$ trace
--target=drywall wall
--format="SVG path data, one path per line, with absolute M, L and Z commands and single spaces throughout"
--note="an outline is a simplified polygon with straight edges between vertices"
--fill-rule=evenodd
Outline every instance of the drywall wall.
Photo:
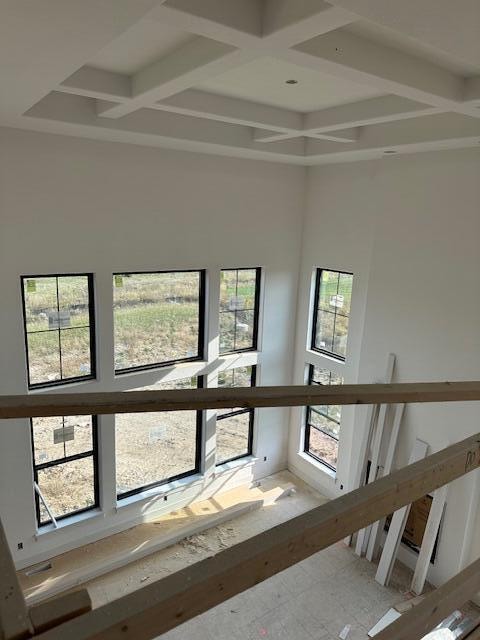
M 301 382 L 306 360 L 341 371 L 348 381 L 371 382 L 382 376 L 388 352 L 394 352 L 398 358 L 393 381 L 461 380 L 480 379 L 480 297 L 478 285 L 480 270 L 480 152 L 468 151 L 391 157 L 376 161 L 309 169 L 301 274 L 295 366 L 295 382 Z M 309 281 L 315 266 L 354 272 L 354 291 L 347 360 L 344 366 L 321 358 L 305 349 L 308 325 Z M 474 473 L 451 484 L 440 541 L 438 559 L 428 575 L 435 583 L 447 579 L 473 557 L 472 542 L 480 536 L 475 516 L 478 505 L 478 481 Z M 479 431 L 479 403 L 456 403 L 440 405 L 409 405 L 403 420 L 396 462 L 397 467 L 406 464 L 415 436 L 425 440 L 432 452 Z M 299 454 L 302 421 L 299 412 L 292 412 L 289 465 L 292 469 L 334 496 L 348 488 L 349 474 L 357 462 L 355 442 L 364 427 L 365 411 L 359 408 L 345 412 L 337 481 Z M 402 549 L 402 559 L 412 564 L 417 556 Z
M 305 172 L 300 168 L 71 138 L 61 136 L 0 129 L 0 346 L 0 394 L 14 394 L 27 392 L 20 286 L 20 275 L 77 272 L 94 272 L 95 278 L 98 357 L 98 381 L 63 387 L 64 391 L 124 390 L 153 383 L 165 372 L 154 371 L 115 378 L 113 374 L 112 301 L 112 271 L 206 268 L 212 288 L 217 286 L 220 268 L 261 265 L 264 274 L 261 323 L 269 329 L 261 336 L 261 353 L 234 358 L 230 363 L 259 362 L 259 385 L 289 384 L 291 380 L 292 335 L 294 326 Z M 103 454 L 101 467 L 103 512 L 51 533 L 36 535 L 28 420 L 7 421 L 0 430 L 0 512 L 19 566 L 123 528 L 157 512 L 167 511 L 192 499 L 285 468 L 287 455 L 288 409 L 257 411 L 254 452 L 259 460 L 233 464 L 218 476 L 175 483 L 170 489 L 168 504 L 155 491 L 117 508 L 113 479 L 113 418 L 101 419 L 100 438 Z M 183 376 L 206 371 L 205 362 L 184 367 Z

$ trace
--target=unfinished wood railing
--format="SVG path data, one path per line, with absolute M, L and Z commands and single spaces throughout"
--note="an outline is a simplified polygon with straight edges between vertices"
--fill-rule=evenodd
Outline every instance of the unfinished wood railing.
M 85 594 L 79 597 L 82 608 L 64 597 L 49 603 L 35 612 L 27 609 L 3 531 L 0 525 L 0 640 L 16 640 L 33 637 L 37 640 L 150 640 L 232 597 L 442 486 L 480 467 L 480 432 L 403 469 L 314 509 L 97 609 L 85 612 Z M 373 385 L 347 385 L 335 387 L 269 387 L 220 389 L 14 396 L 0 397 L 0 418 L 185 410 L 215 408 L 399 403 L 416 402 L 480 401 L 480 382 L 434 383 Z M 377 636 L 381 640 L 417 640 L 480 589 L 480 559 L 427 597 L 423 602 Z

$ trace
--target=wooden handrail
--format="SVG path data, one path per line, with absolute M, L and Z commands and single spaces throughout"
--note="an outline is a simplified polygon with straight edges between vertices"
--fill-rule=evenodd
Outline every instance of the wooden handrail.
M 286 407 L 316 405 L 341 405 L 407 403 L 424 403 L 480 400 L 480 381 L 453 382 L 341 385 L 337 386 L 275 386 L 247 388 L 223 388 L 89 393 L 48 394 L 38 393 L 26 395 L 0 396 L 0 419 L 32 417 L 168 411 L 198 410 L 224 408 Z
M 380 518 L 475 469 L 480 467 L 480 433 L 379 480 L 305 513 L 158 581 L 35 637 L 39 640 L 131 640 L 150 640 L 287 568 Z M 461 594 L 468 598 L 477 583 L 472 582 Z

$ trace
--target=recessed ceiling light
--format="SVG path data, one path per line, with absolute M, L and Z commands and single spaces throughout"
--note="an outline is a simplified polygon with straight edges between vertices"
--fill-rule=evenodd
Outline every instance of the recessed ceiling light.
M 285 84 L 293 85 L 298 84 L 298 80 L 294 79 L 289 79 L 285 81 L 287 83 Z

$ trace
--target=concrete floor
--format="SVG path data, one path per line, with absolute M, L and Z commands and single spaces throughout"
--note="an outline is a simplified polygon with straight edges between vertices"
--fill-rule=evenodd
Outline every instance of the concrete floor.
M 367 632 L 391 606 L 404 600 L 411 576 L 403 567 L 396 568 L 391 588 L 380 587 L 374 580 L 376 566 L 358 557 L 342 543 L 338 543 L 249 590 L 162 636 L 161 640 L 251 640 L 264 638 L 274 640 L 328 640 L 336 637 L 348 623 L 352 627 L 347 640 L 367 639 Z M 294 495 L 282 499 L 273 505 L 232 520 L 227 526 L 217 527 L 135 563 L 87 583 L 95 607 L 112 600 L 149 582 L 185 567 L 221 549 L 324 503 L 326 499 L 290 473 L 284 472 L 262 481 L 261 487 L 266 491 L 272 487 L 294 482 L 297 487 Z
M 265 638 L 273 640 L 328 640 L 336 638 L 346 625 L 352 625 L 348 640 L 366 639 L 368 631 L 390 607 L 404 600 L 402 583 L 408 582 L 408 572 L 401 568 L 397 572 L 390 588 L 385 588 L 375 583 L 374 576 L 376 567 L 364 559 L 359 559 L 350 549 L 339 543 L 290 568 L 278 575 L 170 632 L 161 636 L 162 640 L 251 640 Z

